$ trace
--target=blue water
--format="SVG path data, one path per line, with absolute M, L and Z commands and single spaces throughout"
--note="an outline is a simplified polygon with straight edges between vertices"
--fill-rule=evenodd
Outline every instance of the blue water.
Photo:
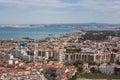
M 39 27 L 25 28 L 0 28 L 0 38 L 5 39 L 12 39 L 10 38 L 17 39 L 22 39 L 24 37 L 29 37 L 35 39 L 43 39 L 49 37 L 52 37 L 50 35 L 51 34 L 56 34 L 52 36 L 53 37 L 59 37 L 60 34 L 64 34 L 78 32 L 80 31 L 76 30 L 75 30 L 63 28 L 55 26 L 47 26 L 45 27 Z

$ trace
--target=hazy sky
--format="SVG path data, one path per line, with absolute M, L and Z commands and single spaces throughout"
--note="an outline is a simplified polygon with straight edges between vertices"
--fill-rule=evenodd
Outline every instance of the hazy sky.
M 85 23 L 90 22 L 107 23 L 120 23 L 120 0 L 0 0 L 0 24 L 36 24 L 38 23 L 39 24 L 64 23 Z

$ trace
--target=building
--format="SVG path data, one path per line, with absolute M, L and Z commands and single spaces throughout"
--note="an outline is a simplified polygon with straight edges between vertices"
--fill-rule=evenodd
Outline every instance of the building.
M 119 54 L 115 53 L 107 53 L 109 54 L 99 53 L 87 52 L 84 52 L 80 53 L 76 53 L 70 54 L 72 53 L 66 53 L 65 56 L 65 60 L 63 61 L 68 62 L 70 62 L 68 63 L 77 61 L 88 62 L 94 62 L 98 63 L 111 62 L 115 62 L 116 60 L 116 56 Z

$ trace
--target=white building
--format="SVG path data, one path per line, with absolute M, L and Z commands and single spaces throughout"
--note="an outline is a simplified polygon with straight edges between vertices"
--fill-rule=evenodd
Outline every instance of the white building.
M 115 67 L 118 67 L 118 65 L 112 63 L 108 64 L 109 63 L 105 63 L 103 64 L 102 64 L 99 66 L 99 70 L 103 73 L 112 74 L 116 71 L 114 71 Z

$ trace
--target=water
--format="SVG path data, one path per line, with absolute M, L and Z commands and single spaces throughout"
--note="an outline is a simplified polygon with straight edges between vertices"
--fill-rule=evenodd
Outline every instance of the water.
M 24 37 L 29 37 L 35 39 L 43 39 L 51 36 L 49 35 L 51 34 L 56 34 L 52 36 L 58 37 L 60 34 L 64 34 L 78 32 L 80 31 L 76 30 L 75 30 L 63 28 L 55 26 L 51 26 L 41 27 L 37 26 L 39 27 L 25 28 L 0 28 L 0 38 L 5 39 L 12 39 L 10 38 L 17 39 L 22 39 Z

